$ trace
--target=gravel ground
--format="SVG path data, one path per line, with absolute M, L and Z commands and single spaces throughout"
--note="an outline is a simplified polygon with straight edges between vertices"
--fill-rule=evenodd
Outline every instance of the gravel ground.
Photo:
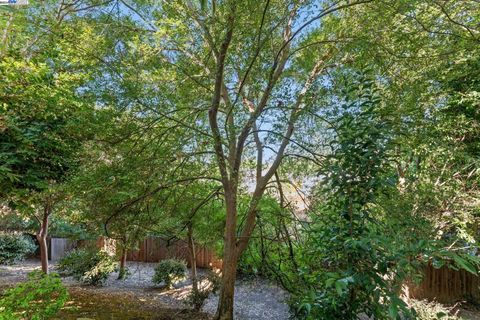
M 285 301 L 288 297 L 285 291 L 263 279 L 256 279 L 252 280 L 237 280 L 235 295 L 235 302 L 234 315 L 235 319 L 268 320 L 285 320 L 289 318 L 289 309 Z M 203 309 L 204 312 L 212 314 L 215 312 L 218 300 L 218 296 L 210 296 Z
M 172 310 L 186 310 L 185 299 L 191 289 L 191 284 L 189 280 L 184 281 L 176 285 L 174 289 L 166 290 L 154 285 L 151 281 L 156 263 L 151 263 L 128 262 L 128 266 L 131 276 L 125 280 L 117 280 L 118 273 L 112 274 L 104 287 L 95 287 L 82 285 L 70 277 L 63 278 L 63 282 L 77 295 L 85 295 L 93 297 L 102 297 L 101 300 L 130 301 L 140 306 L 142 310 L 157 310 L 154 308 L 172 308 Z M 285 301 L 288 297 L 287 293 L 277 286 L 264 279 L 239 279 L 236 284 L 235 301 L 235 320 L 287 320 L 289 316 L 288 307 Z M 38 260 L 27 260 L 20 264 L 8 266 L 0 265 L 0 288 L 13 285 L 26 279 L 29 272 L 40 268 Z M 460 314 L 464 320 L 480 320 L 480 309 L 471 307 L 460 308 Z M 218 300 L 218 296 L 212 294 L 207 300 L 202 311 L 210 315 L 214 314 Z M 191 319 L 187 316 L 183 317 L 176 316 L 179 319 Z M 199 269 L 199 275 L 204 274 L 204 270 Z M 55 270 L 55 264 L 51 268 Z
M 109 278 L 105 286 L 99 287 L 83 286 L 70 277 L 62 278 L 65 285 L 76 290 L 89 291 L 95 294 L 101 294 L 122 293 L 134 297 L 140 301 L 168 306 L 172 308 L 186 308 L 185 300 L 191 289 L 190 281 L 186 280 L 176 285 L 174 289 L 166 290 L 154 285 L 151 281 L 154 271 L 155 263 L 128 262 L 128 267 L 131 274 L 126 280 L 117 280 L 118 274 L 114 273 Z M 235 320 L 287 320 L 289 316 L 288 307 L 285 301 L 288 297 L 285 291 L 268 281 L 261 279 L 242 279 L 237 280 L 235 296 Z M 0 287 L 11 285 L 26 279 L 27 273 L 39 267 L 39 262 L 34 260 L 28 260 L 20 264 L 9 266 L 0 266 Z M 202 311 L 212 315 L 214 314 L 218 300 L 218 295 L 211 295 L 207 300 Z M 204 270 L 199 270 L 199 275 L 203 274 Z M 52 270 L 56 269 L 53 264 Z
M 27 260 L 20 264 L 12 265 L 0 265 L 0 287 L 10 286 L 18 282 L 23 281 L 27 279 L 27 274 L 35 269 L 40 269 L 39 262 Z

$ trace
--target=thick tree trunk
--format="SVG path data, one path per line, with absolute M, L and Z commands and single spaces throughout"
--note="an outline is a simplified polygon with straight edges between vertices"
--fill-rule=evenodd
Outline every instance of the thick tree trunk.
M 39 231 L 37 235 L 37 239 L 39 243 L 42 270 L 43 272 L 48 274 L 48 250 L 47 241 L 48 229 L 49 215 L 48 210 L 45 210 L 42 220 L 40 222 L 40 227 Z
M 237 262 L 238 262 L 234 251 L 231 255 L 225 255 L 224 257 L 222 271 L 222 285 L 220 293 L 219 303 L 215 320 L 233 320 L 234 301 L 235 281 L 236 280 Z
M 222 286 L 220 291 L 219 302 L 215 319 L 218 320 L 233 320 L 234 300 L 234 295 L 237 265 L 238 261 L 236 239 L 236 220 L 237 216 L 236 199 L 236 195 L 231 194 L 226 196 L 226 223 L 224 237 L 225 238 L 224 245 L 224 250 L 222 272 Z

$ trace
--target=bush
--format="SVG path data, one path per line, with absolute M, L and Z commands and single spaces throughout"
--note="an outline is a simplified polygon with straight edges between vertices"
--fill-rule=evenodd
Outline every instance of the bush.
M 17 262 L 23 260 L 25 256 L 32 253 L 36 250 L 36 246 L 32 240 L 27 236 L 16 233 L 12 233 L 0 232 L 0 264 L 9 264 Z
M 119 270 L 119 274 L 117 280 L 125 280 L 130 277 L 132 273 L 128 267 L 124 267 L 122 271 L 122 269 Z
M 198 290 L 192 290 L 189 294 L 187 298 L 187 303 L 191 305 L 194 310 L 200 310 L 203 306 L 210 293 L 216 293 L 220 288 L 221 284 L 221 280 L 220 276 L 216 273 L 212 271 L 208 271 L 205 276 L 199 277 L 198 282 Z
M 40 271 L 34 271 L 28 275 L 28 281 L 21 283 L 14 287 L 5 291 L 0 301 L 0 320 L 32 319 L 41 320 L 46 319 L 56 314 L 64 305 L 68 299 L 68 294 L 67 290 L 62 284 L 58 275 L 54 273 L 47 275 Z
M 152 281 L 157 284 L 164 282 L 167 287 L 169 288 L 175 283 L 181 280 L 185 279 L 187 270 L 186 263 L 183 261 L 172 259 L 168 259 L 160 262 L 155 268 L 155 273 Z
M 59 261 L 58 269 L 63 274 L 73 276 L 73 278 L 84 283 L 92 285 L 103 285 L 111 273 L 117 270 L 118 264 L 114 257 L 109 256 L 105 251 L 101 251 L 81 249 L 77 249 L 72 251 L 69 253 Z

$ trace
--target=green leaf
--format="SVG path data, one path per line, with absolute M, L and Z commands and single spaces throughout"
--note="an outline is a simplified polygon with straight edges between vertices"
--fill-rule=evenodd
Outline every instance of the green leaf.
M 453 257 L 456 264 L 461 268 L 473 274 L 477 274 L 477 271 L 475 267 L 469 262 L 458 255 L 454 255 Z
M 392 303 L 393 304 L 390 304 L 388 309 L 388 313 L 391 319 L 397 319 L 398 315 L 398 309 L 396 305 Z

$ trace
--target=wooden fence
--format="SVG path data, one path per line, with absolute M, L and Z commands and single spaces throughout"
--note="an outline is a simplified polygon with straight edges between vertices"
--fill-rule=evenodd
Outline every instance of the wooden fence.
M 158 262 L 165 259 L 174 258 L 185 260 L 190 267 L 191 263 L 190 256 L 188 249 L 187 241 L 178 241 L 170 243 L 155 237 L 148 237 L 139 243 L 137 250 L 127 252 L 127 261 L 150 262 Z M 107 250 L 110 252 L 115 252 L 115 241 L 104 237 L 101 237 L 96 240 L 71 240 L 63 238 L 48 238 L 48 249 L 49 259 L 56 262 L 74 248 L 95 247 Z M 221 260 L 217 258 L 213 251 L 206 247 L 196 245 L 196 259 L 197 267 L 202 268 L 221 268 L 222 264 Z
M 159 238 L 149 237 L 139 243 L 138 250 L 128 252 L 127 257 L 127 261 L 157 262 L 165 259 L 174 258 L 185 260 L 190 267 L 191 262 L 187 242 L 181 240 L 173 243 L 169 243 Z M 196 245 L 196 259 L 197 267 L 204 268 L 212 267 L 221 268 L 222 262 L 221 260 L 217 258 L 213 251 L 205 247 Z
M 100 239 L 98 240 L 74 240 L 63 238 L 47 238 L 47 242 L 48 254 L 49 260 L 57 261 L 67 254 L 70 251 L 76 248 L 80 248 L 93 247 L 102 248 L 99 243 Z M 40 252 L 38 247 L 38 243 L 36 239 L 33 239 L 37 245 L 37 249 L 35 253 L 35 257 L 40 258 Z
M 67 254 L 66 253 L 70 251 L 78 246 L 77 241 L 63 238 L 50 238 L 48 242 L 47 243 L 49 250 L 49 258 L 53 261 L 57 261 Z
M 468 300 L 474 302 L 480 302 L 480 281 L 479 277 L 463 270 L 456 271 L 447 267 L 436 269 L 431 266 L 425 268 L 424 278 L 419 285 L 409 284 L 407 287 L 409 297 L 421 299 L 435 300 L 442 303 L 452 303 L 458 301 L 463 301 Z
M 431 266 L 425 267 L 424 277 L 421 283 L 417 285 L 410 283 L 406 285 L 407 295 L 412 298 L 434 300 L 444 303 L 450 303 L 468 300 L 474 302 L 480 303 L 480 278 L 463 270 L 456 271 L 447 267 L 436 269 Z M 177 241 L 172 243 L 168 243 L 160 238 L 149 237 L 139 243 L 138 250 L 128 252 L 127 261 L 150 262 L 158 262 L 165 259 L 171 258 L 184 259 L 190 267 L 191 262 L 186 241 Z M 51 238 L 48 243 L 50 260 L 56 261 L 65 255 L 66 253 L 74 248 L 91 246 L 104 249 L 114 250 L 115 244 L 112 240 L 101 237 L 97 240 L 92 240 L 78 241 L 59 238 Z M 217 258 L 213 251 L 203 246 L 196 246 L 197 267 L 206 268 L 210 267 L 221 268 L 222 264 L 221 260 Z

